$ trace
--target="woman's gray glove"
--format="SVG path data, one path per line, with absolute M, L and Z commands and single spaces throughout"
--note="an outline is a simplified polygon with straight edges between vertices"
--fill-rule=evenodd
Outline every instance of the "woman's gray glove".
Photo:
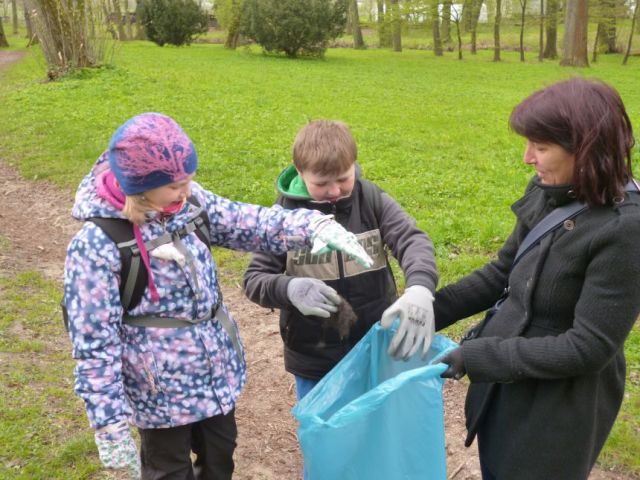
M 131 479 L 140 479 L 141 473 L 140 459 L 136 445 L 130 433 L 129 427 L 126 422 L 122 421 L 115 424 L 111 424 L 99 429 L 95 433 L 95 440 L 101 462 L 105 468 L 117 469 L 126 471 Z
M 329 319 L 331 313 L 337 312 L 338 308 L 337 306 L 341 301 L 340 297 L 334 289 L 326 285 L 323 281 L 312 278 L 303 277 L 299 278 L 292 278 L 289 282 L 287 288 L 287 295 L 292 304 L 304 315 L 311 315 Z
M 464 357 L 462 348 L 458 347 L 448 353 L 440 359 L 440 362 L 448 365 L 448 368 L 441 374 L 441 378 L 452 378 L 456 380 L 459 380 L 466 375 L 466 370 L 464 362 Z
M 406 360 L 412 356 L 422 347 L 421 356 L 425 358 L 435 334 L 435 329 L 433 303 L 434 297 L 430 290 L 424 286 L 414 285 L 406 289 L 404 294 L 393 304 L 383 312 L 380 322 L 383 328 L 389 328 L 398 317 L 400 323 L 387 352 L 393 357 Z

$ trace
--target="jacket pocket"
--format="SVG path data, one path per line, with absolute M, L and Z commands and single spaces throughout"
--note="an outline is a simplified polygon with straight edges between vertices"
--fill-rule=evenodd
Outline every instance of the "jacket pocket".
M 142 339 L 137 336 L 130 336 L 123 346 L 122 363 L 122 369 L 123 379 L 127 393 L 134 402 L 141 400 L 147 402 L 156 399 L 165 392 L 162 383 L 158 367 L 152 351 L 147 347 Z

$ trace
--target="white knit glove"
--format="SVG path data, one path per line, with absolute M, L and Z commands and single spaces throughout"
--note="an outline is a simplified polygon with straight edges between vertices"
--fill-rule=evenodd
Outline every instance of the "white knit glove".
M 413 355 L 422 347 L 421 357 L 425 358 L 435 334 L 435 328 L 433 304 L 434 297 L 430 290 L 424 286 L 414 285 L 406 289 L 404 294 L 393 304 L 383 312 L 380 322 L 383 328 L 389 328 L 397 317 L 400 323 L 387 352 L 393 357 L 406 360 Z
M 128 425 L 124 420 L 115 424 L 111 424 L 96 430 L 95 435 L 95 440 L 101 462 L 104 467 L 113 469 L 124 470 L 128 473 L 130 478 L 137 480 L 141 478 L 141 470 L 140 459 L 136 445 L 130 433 Z
M 304 315 L 312 315 L 324 318 L 329 318 L 331 314 L 338 311 L 337 305 L 341 303 L 341 299 L 335 290 L 320 280 L 312 278 L 301 277 L 291 279 L 287 286 L 287 295 L 292 304 Z
M 311 253 L 316 254 L 324 253 L 330 250 L 339 250 L 353 257 L 359 263 L 367 269 L 373 265 L 373 261 L 363 248 L 359 243 L 355 235 L 347 230 L 334 220 L 332 215 L 323 215 L 315 218 L 311 221 L 309 226 L 312 231 L 312 236 L 313 244 Z

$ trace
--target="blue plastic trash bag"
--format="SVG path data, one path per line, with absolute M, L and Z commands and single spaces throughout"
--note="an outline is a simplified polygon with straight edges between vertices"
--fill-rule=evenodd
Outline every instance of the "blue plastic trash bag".
M 292 410 L 299 423 L 298 434 L 309 480 L 411 480 L 446 479 L 446 463 L 442 388 L 444 381 L 439 375 L 447 368 L 443 363 L 429 364 L 434 359 L 458 345 L 445 337 L 436 334 L 425 361 L 417 353 L 408 361 L 395 361 L 388 355 L 387 349 L 395 331 L 382 329 L 378 323 L 369 332 Z

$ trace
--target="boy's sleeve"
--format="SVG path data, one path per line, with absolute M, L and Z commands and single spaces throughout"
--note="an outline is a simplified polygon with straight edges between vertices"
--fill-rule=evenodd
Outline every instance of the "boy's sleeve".
M 243 280 L 245 293 L 250 300 L 264 307 L 271 308 L 283 308 L 289 306 L 290 302 L 287 295 L 287 287 L 289 282 L 293 277 L 284 274 L 286 261 L 286 255 L 277 255 L 265 253 L 254 253 L 250 263 L 244 274 Z
M 405 275 L 405 286 L 420 285 L 428 288 L 431 292 L 435 293 L 438 277 L 435 261 L 433 245 L 428 235 L 417 227 L 415 220 L 406 213 L 395 200 L 383 191 L 382 200 L 381 218 L 378 219 L 383 242 L 390 247 L 392 253 L 399 263 Z

